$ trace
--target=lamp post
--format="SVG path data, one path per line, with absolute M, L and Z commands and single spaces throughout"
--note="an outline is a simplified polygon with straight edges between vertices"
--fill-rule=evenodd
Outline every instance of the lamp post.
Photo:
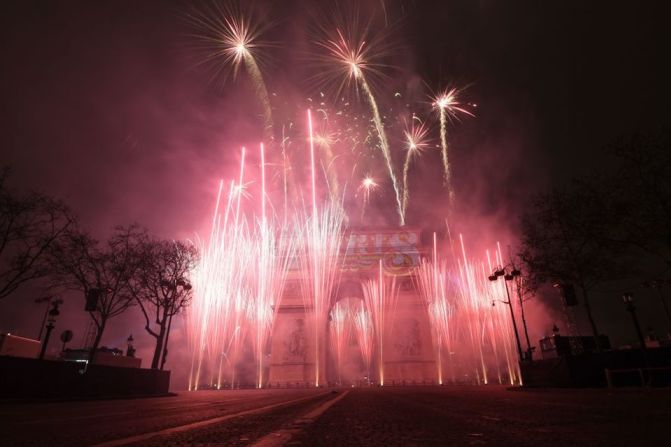
M 522 286 L 521 282 L 522 280 L 521 275 L 521 271 L 513 265 L 510 273 L 515 279 L 520 308 L 522 322 L 527 348 L 527 360 L 532 361 L 533 359 L 533 350 L 530 342 L 526 320 L 525 316 L 523 295 L 521 290 Z
M 625 292 L 622 297 L 625 304 L 625 308 L 631 315 L 632 319 L 639 341 L 641 349 L 645 352 L 646 347 L 645 340 L 644 336 L 639 323 L 636 312 L 636 308 L 634 302 L 633 294 L 629 292 Z
M 132 334 L 131 333 L 127 339 L 127 354 L 126 352 L 127 357 L 134 357 L 135 355 L 135 349 L 133 345 L 134 339 Z
M 47 303 L 45 311 L 38 335 L 37 340 L 41 340 L 49 312 L 50 306 L 53 300 L 55 299 L 53 302 L 57 302 L 60 304 L 64 303 L 62 299 L 56 299 L 58 297 L 52 296 L 46 296 L 44 297 L 38 298 L 33 301 L 37 304 L 40 304 L 45 302 Z
M 642 356 L 643 366 L 647 367 L 648 362 L 647 357 L 647 351 L 644 336 L 639 323 L 636 312 L 636 308 L 634 304 L 633 294 L 629 292 L 625 292 L 622 297 L 627 311 L 630 312 L 635 329 L 639 340 Z
M 43 360 L 46 352 L 51 333 L 55 326 L 54 324 L 57 316 L 60 314 L 59 307 L 63 300 L 57 300 L 51 303 L 52 309 L 48 312 L 48 316 L 46 328 L 46 332 L 44 340 L 41 349 L 39 357 L 40 360 Z
M 508 281 L 512 281 L 515 277 L 521 274 L 519 270 L 514 269 L 508 272 L 506 272 L 504 268 L 498 268 L 487 278 L 493 282 L 497 281 L 499 277 L 504 277 L 504 285 L 507 297 L 507 301 L 502 301 L 502 303 L 507 304 L 509 307 L 513 328 L 515 336 L 519 359 L 520 361 L 524 360 L 518 331 L 511 299 L 507 284 Z M 494 306 L 495 302 L 492 303 Z

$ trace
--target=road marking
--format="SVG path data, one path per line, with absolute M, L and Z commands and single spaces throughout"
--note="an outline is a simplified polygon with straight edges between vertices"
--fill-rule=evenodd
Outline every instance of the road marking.
M 329 408 L 342 399 L 351 391 L 347 390 L 336 397 L 324 403 L 315 409 L 293 421 L 290 427 L 278 430 L 267 435 L 255 442 L 251 447 L 277 447 L 282 446 L 286 443 L 293 437 L 304 429 L 308 425 L 312 423 L 329 409 Z
M 243 411 L 236 413 L 195 422 L 183 425 L 160 430 L 96 444 L 93 447 L 113 447 L 126 445 L 145 441 L 155 437 L 165 436 L 205 427 L 238 417 L 252 415 L 262 413 L 273 409 L 316 398 L 326 396 L 329 392 L 324 392 L 295 399 L 248 410 Z

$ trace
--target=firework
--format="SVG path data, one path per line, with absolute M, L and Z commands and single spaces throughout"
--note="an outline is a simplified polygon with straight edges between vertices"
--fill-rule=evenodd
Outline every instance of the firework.
M 415 124 L 416 116 L 413 115 L 410 127 L 404 131 L 404 135 L 406 142 L 406 155 L 403 167 L 403 181 L 402 212 L 405 220 L 409 198 L 408 176 L 410 163 L 414 156 L 418 155 L 424 150 L 427 145 L 427 140 L 428 130 L 420 120 L 419 124 Z
M 331 306 L 342 271 L 347 184 L 356 183 L 348 197 L 361 206 L 362 222 L 370 201 L 370 196 L 383 182 L 370 174 L 389 176 L 401 225 L 405 223 L 410 197 L 410 165 L 428 145 L 429 128 L 414 114 L 404 128 L 399 123 L 408 111 L 388 110 L 381 101 L 379 81 L 387 67 L 380 62 L 386 57 L 384 40 L 353 23 L 335 27 L 335 32 L 319 40 L 326 81 L 340 93 L 347 89 L 364 95 L 360 106 L 340 95 L 332 104 L 321 90 L 295 107 L 307 111 L 307 127 L 292 114 L 282 125 L 281 161 L 259 145 L 260 169 L 248 173 L 246 148 L 242 148 L 240 168 L 233 182 L 220 182 L 208 237 L 199 241 L 203 260 L 194 274 L 194 301 L 189 313 L 189 336 L 192 352 L 189 388 L 235 386 L 237 364 L 253 357 L 255 386 L 263 387 L 269 379 L 266 359 L 289 268 L 299 278 L 309 335 L 307 363 L 314 363 L 313 385 L 323 386 L 330 337 L 340 383 L 349 341 L 356 337 L 369 382 L 372 373 L 381 386 L 392 377 L 385 369 L 385 356 L 390 357 L 389 342 L 399 291 L 393 276 L 386 277 L 380 260 L 373 278 L 363 283 L 363 300 L 349 299 Z M 500 248 L 484 262 L 468 258 L 460 235 L 461 252 L 441 258 L 435 234 L 432 255 L 411 272 L 428 314 L 439 382 L 464 380 L 484 384 L 494 380 L 520 383 L 509 321 L 504 306 L 491 306 L 492 302 L 505 301 L 505 283 L 489 283 L 487 273 L 501 263 Z M 219 71 L 245 72 L 254 85 L 254 94 L 261 104 L 266 130 L 263 142 L 272 142 L 272 119 L 268 94 L 259 65 L 262 57 L 261 29 L 251 17 L 214 5 L 215 13 L 190 16 L 190 22 L 201 31 L 200 41 L 210 50 L 207 60 L 216 63 Z M 458 99 L 459 92 L 452 88 L 432 100 L 440 118 L 440 142 L 444 184 L 452 195 L 447 128 L 450 120 L 463 114 L 472 115 Z M 281 179 L 284 208 L 279 218 L 272 202 Z M 403 157 L 402 183 L 397 181 L 393 158 Z M 390 142 L 404 141 L 404 155 L 393 154 Z M 382 152 L 385 172 L 375 170 L 380 160 L 376 147 Z M 322 171 L 328 193 L 320 197 Z M 251 212 L 243 203 L 252 198 Z M 306 180 L 304 188 L 299 187 L 302 174 Z M 251 182 L 260 186 L 247 189 Z
M 399 217 L 401 226 L 405 223 L 402 210 L 401 193 L 393 164 L 390 148 L 384 125 L 375 96 L 367 79 L 369 73 L 380 74 L 382 65 L 374 62 L 381 55 L 376 52 L 375 45 L 366 40 L 365 32 L 360 33 L 350 32 L 347 37 L 341 29 L 337 29 L 335 35 L 319 42 L 320 46 L 327 51 L 327 61 L 334 69 L 336 76 L 340 79 L 337 91 L 341 90 L 346 86 L 353 84 L 362 90 L 371 110 L 373 122 L 378 140 L 378 145 L 383 155 L 395 195 Z M 377 42 L 378 38 L 371 41 Z
M 361 221 L 363 221 L 368 204 L 369 204 L 371 192 L 379 188 L 379 186 L 373 177 L 367 175 L 361 182 L 358 191 L 362 193 L 362 202 Z
M 490 381 L 492 370 L 496 370 L 496 377 L 501 384 L 504 379 L 501 369 L 502 365 L 506 366 L 509 383 L 519 383 L 520 378 L 513 345 L 511 342 L 513 334 L 508 317 L 502 306 L 492 306 L 493 302 L 503 300 L 505 292 L 501 284 L 491 284 L 487 279 L 487 269 L 492 265 L 487 251 L 487 264 L 470 261 L 467 257 L 462 235 L 460 236 L 461 256 L 451 261 L 439 258 L 435 233 L 432 260 L 423 259 L 414 276 L 418 291 L 426 303 L 436 358 L 438 382 L 444 384 L 443 352 L 448 354 L 447 360 L 452 381 L 457 380 L 457 370 L 462 377 L 472 377 L 475 383 L 485 384 Z
M 235 78 L 243 66 L 252 84 L 255 95 L 262 107 L 265 132 L 266 138 L 272 138 L 273 119 L 269 96 L 265 82 L 258 63 L 259 54 L 263 47 L 268 45 L 259 40 L 268 27 L 263 27 L 251 14 L 234 7 L 232 3 L 223 5 L 215 2 L 210 7 L 200 10 L 193 10 L 185 15 L 186 22 L 196 31 L 193 37 L 199 50 L 205 55 L 201 63 L 213 65 L 214 69 L 213 78 L 221 77 L 225 79 L 229 70 Z
M 442 160 L 443 164 L 443 183 L 452 194 L 451 183 L 451 175 L 448 154 L 447 126 L 448 118 L 455 117 L 460 113 L 464 113 L 473 117 L 472 113 L 465 109 L 458 99 L 459 91 L 453 88 L 442 93 L 436 96 L 433 101 L 434 107 L 439 111 L 440 129 L 440 136 Z
M 312 120 L 311 111 L 307 111 L 311 167 L 311 183 L 312 211 L 310 216 L 298 221 L 296 225 L 300 240 L 299 253 L 302 270 L 305 274 L 302 276 L 303 294 L 306 306 L 313 309 L 313 337 L 315 352 L 315 386 L 319 386 L 322 380 L 325 349 L 324 344 L 324 335 L 329 300 L 340 273 L 340 249 L 342 241 L 343 223 L 344 217 L 340 207 L 332 203 L 326 204 L 320 211 L 317 206 L 316 191 L 316 174 Z

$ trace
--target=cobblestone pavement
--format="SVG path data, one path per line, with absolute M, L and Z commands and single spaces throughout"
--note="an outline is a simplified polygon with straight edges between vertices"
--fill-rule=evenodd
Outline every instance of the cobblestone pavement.
M 350 390 L 348 394 L 306 389 L 282 390 L 207 391 L 182 394 L 176 397 L 128 400 L 21 404 L 0 403 L 0 446 L 76 446 L 125 439 L 128 445 L 154 446 L 250 446 L 261 439 L 265 446 L 278 444 L 281 438 L 290 446 L 457 446 L 481 445 L 502 446 L 668 446 L 671 426 L 671 389 L 626 390 L 523 390 L 498 387 L 445 386 L 441 387 L 388 387 Z M 326 407 L 325 414 L 310 418 L 305 415 L 318 414 L 321 407 Z
M 184 392 L 172 397 L 118 400 L 40 403 L 0 403 L 0 446 L 83 446 L 196 422 L 297 399 L 324 394 L 324 390 L 304 389 L 288 390 L 249 390 Z M 225 422 L 228 426 L 234 419 Z
M 508 390 L 502 386 L 473 387 L 445 386 L 447 387 L 365 389 L 349 394 L 289 444 L 295 446 L 461 446 L 477 445 L 504 446 L 671 446 L 671 389 L 619 390 L 611 393 L 604 389 L 572 390 Z

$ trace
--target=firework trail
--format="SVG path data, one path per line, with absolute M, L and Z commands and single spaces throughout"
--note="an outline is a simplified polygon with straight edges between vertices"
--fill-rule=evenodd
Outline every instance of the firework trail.
M 252 324 L 255 333 L 254 352 L 257 363 L 257 388 L 261 388 L 264 383 L 263 373 L 264 369 L 263 360 L 266 348 L 271 332 L 283 291 L 290 260 L 293 255 L 293 248 L 292 239 L 285 236 L 286 230 L 280 227 L 279 232 L 273 231 L 274 226 L 269 222 L 266 213 L 266 191 L 265 158 L 264 144 L 260 144 L 261 166 L 261 219 L 257 223 L 258 234 L 252 237 L 254 243 L 253 257 L 258 260 L 257 269 L 255 273 L 257 289 L 255 300 L 252 304 L 253 312 L 253 319 Z
M 398 295 L 398 289 L 395 275 L 389 280 L 384 276 L 382 262 L 380 259 L 378 269 L 378 278 L 375 280 L 368 280 L 363 284 L 364 298 L 366 305 L 370 311 L 374 329 L 375 338 L 377 342 L 377 350 L 378 374 L 380 386 L 384 386 L 384 379 L 385 367 L 384 362 L 385 340 L 393 322 L 395 314 Z
M 338 280 L 340 273 L 340 250 L 342 242 L 344 216 L 341 208 L 337 204 L 327 203 L 320 212 L 317 206 L 316 193 L 316 174 L 312 117 L 310 110 L 307 111 L 310 156 L 311 164 L 311 183 L 312 211 L 310 216 L 298 221 L 296 226 L 300 241 L 299 254 L 302 270 L 305 274 L 301 277 L 303 289 L 303 295 L 307 308 L 312 308 L 313 312 L 315 360 L 315 386 L 319 386 L 322 380 L 325 350 L 324 341 L 329 300 Z
M 506 365 L 509 384 L 520 383 L 519 367 L 514 359 L 513 333 L 508 316 L 502 306 L 492 306 L 492 303 L 505 299 L 505 292 L 501 284 L 492 283 L 487 280 L 487 266 L 483 263 L 475 263 L 467 259 L 462 236 L 460 236 L 461 250 L 459 258 L 449 263 L 444 259 L 439 259 L 435 235 L 432 260 L 424 259 L 416 269 L 414 278 L 417 289 L 426 304 L 437 361 L 437 372 L 439 384 L 444 382 L 442 350 L 450 354 L 448 362 L 453 382 L 457 378 L 457 369 L 462 376 L 474 377 L 474 381 L 479 384 L 487 384 L 490 380 L 491 371 L 496 370 L 496 377 L 499 383 L 503 382 L 502 365 Z M 491 267 L 491 262 L 487 251 L 488 263 Z
M 263 361 L 268 343 L 276 317 L 278 307 L 281 302 L 282 293 L 293 252 L 293 243 L 292 238 L 285 237 L 286 231 L 274 232 L 268 222 L 258 221 L 258 234 L 253 237 L 256 243 L 252 254 L 257 260 L 254 274 L 257 286 L 253 301 L 250 306 L 252 310 L 252 319 L 251 324 L 255 336 L 253 345 L 254 355 L 257 365 L 257 388 L 261 388 L 265 382 Z
M 442 352 L 444 346 L 448 353 L 452 352 L 453 324 L 454 307 L 448 300 L 445 285 L 447 278 L 447 270 L 444 262 L 439 265 L 423 259 L 415 277 L 416 285 L 427 306 L 433 343 L 436 354 L 436 362 L 439 385 L 444 383 Z M 452 381 L 455 381 L 454 367 L 450 360 L 450 368 L 452 372 Z
M 323 381 L 323 370 L 325 350 L 324 341 L 329 300 L 337 284 L 341 269 L 340 249 L 342 242 L 344 217 L 338 206 L 331 204 L 326 204 L 323 209 L 312 216 L 297 221 L 297 231 L 299 243 L 297 249 L 301 269 L 304 273 L 301 277 L 302 295 L 307 309 L 312 309 L 313 315 L 313 336 L 315 360 L 315 386 L 319 386 Z
M 286 230 L 266 215 L 265 154 L 261 144 L 261 218 L 257 220 L 253 231 L 249 230 L 246 219 L 240 213 L 240 203 L 244 192 L 245 149 L 242 150 L 239 183 L 231 182 L 227 203 L 222 207 L 223 182 L 220 184 L 209 239 L 200 243 L 202 256 L 201 263 L 194 275 L 196 296 L 190 314 L 190 326 L 200 329 L 191 333 L 193 353 L 189 389 L 197 389 L 202 383 L 221 388 L 225 371 L 229 370 L 231 387 L 235 382 L 235 366 L 249 332 L 257 369 L 256 383 L 259 388 L 265 382 L 263 359 L 268 340 L 271 333 L 293 249 L 292 239 L 286 236 Z
M 227 315 L 245 315 L 249 294 L 249 290 L 244 281 L 244 274 L 253 259 L 244 253 L 249 253 L 249 242 L 247 226 L 242 222 L 236 226 L 231 214 L 235 214 L 233 207 L 234 198 L 243 192 L 234 182 L 231 183 L 227 201 L 222 210 L 221 197 L 223 190 L 223 181 L 219 189 L 209 239 L 205 241 L 200 241 L 201 262 L 194 273 L 194 289 L 197 293 L 189 313 L 190 327 L 196 328 L 192 334 L 192 344 L 193 352 L 189 384 L 190 389 L 197 389 L 203 383 L 217 387 L 221 386 L 223 368 L 227 366 L 233 367 L 238 352 L 241 328 L 239 321 L 227 317 Z
M 395 194 L 399 216 L 401 226 L 405 225 L 405 217 L 403 212 L 399 186 L 394 169 L 388 142 L 383 122 L 382 121 L 375 98 L 366 81 L 361 73 L 359 76 L 362 87 L 367 97 L 372 110 L 374 123 L 379 140 L 380 148 L 383 154 Z
M 452 196 L 450 165 L 448 155 L 448 141 L 447 136 L 448 118 L 452 117 L 456 117 L 459 113 L 463 113 L 472 116 L 474 115 L 462 106 L 458 99 L 459 91 L 453 88 L 442 93 L 435 98 L 433 102 L 434 107 L 439 110 L 440 130 L 440 136 L 442 160 L 443 164 L 443 183 Z
M 355 85 L 360 86 L 369 105 L 373 116 L 373 122 L 378 140 L 378 145 L 383 155 L 395 195 L 399 217 L 401 226 L 405 224 L 402 208 L 401 193 L 393 164 L 390 148 L 383 121 L 375 97 L 366 77 L 365 72 L 379 73 L 380 71 L 370 58 L 374 58 L 374 45 L 369 44 L 365 39 L 347 39 L 341 30 L 337 28 L 335 36 L 319 43 L 329 54 L 328 62 L 335 65 L 335 72 L 341 76 L 339 91 L 353 80 Z
M 211 64 L 214 68 L 213 79 L 223 75 L 224 80 L 230 70 L 236 76 L 242 65 L 252 83 L 255 95 L 262 107 L 265 137 L 270 139 L 273 135 L 273 122 L 271 105 L 266 85 L 257 61 L 259 50 L 265 45 L 259 39 L 266 29 L 256 22 L 251 14 L 243 12 L 231 3 L 224 5 L 214 2 L 211 7 L 200 10 L 193 10 L 185 15 L 186 22 L 196 31 L 193 37 L 204 56 L 201 64 Z
M 405 130 L 404 135 L 407 143 L 405 161 L 403 167 L 403 174 L 402 178 L 403 182 L 402 211 L 405 220 L 409 198 L 408 176 L 410 164 L 413 157 L 420 154 L 427 145 L 426 139 L 427 139 L 428 130 L 421 122 L 416 126 L 415 121 L 416 117 L 413 115 L 410 128 Z

